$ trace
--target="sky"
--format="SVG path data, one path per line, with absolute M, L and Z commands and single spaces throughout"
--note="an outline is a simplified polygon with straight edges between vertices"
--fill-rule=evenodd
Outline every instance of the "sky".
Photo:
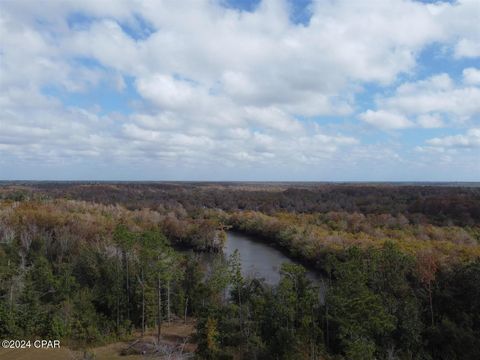
M 480 1 L 346 0 L 114 0 L 0 0 L 0 180 L 175 180 L 248 181 L 480 181 Z

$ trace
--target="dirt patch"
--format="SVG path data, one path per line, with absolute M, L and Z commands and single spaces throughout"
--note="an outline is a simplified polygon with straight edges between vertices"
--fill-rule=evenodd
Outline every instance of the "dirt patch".
M 149 329 L 143 339 L 138 331 L 135 333 L 131 341 L 118 342 L 98 347 L 88 349 L 84 351 L 72 350 L 67 347 L 62 347 L 59 349 L 0 349 L 0 360 L 99 360 L 138 360 L 146 358 L 153 359 L 187 359 L 191 358 L 197 347 L 193 342 L 193 336 L 195 333 L 195 324 L 192 320 L 186 324 L 179 322 L 166 323 L 162 327 L 162 338 L 160 344 L 156 344 L 156 333 L 155 329 Z

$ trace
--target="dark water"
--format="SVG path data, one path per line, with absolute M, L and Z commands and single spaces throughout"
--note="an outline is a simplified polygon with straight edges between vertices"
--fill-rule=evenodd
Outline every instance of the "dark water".
M 278 283 L 280 279 L 279 273 L 282 263 L 295 263 L 295 261 L 289 258 L 277 249 L 266 244 L 251 236 L 236 232 L 229 231 L 227 234 L 227 240 L 224 249 L 225 256 L 231 255 L 237 249 L 239 250 L 241 261 L 243 276 L 253 276 L 264 279 L 267 283 L 272 285 Z M 317 285 L 322 286 L 323 283 L 321 278 L 316 272 L 308 271 L 307 274 L 308 278 Z

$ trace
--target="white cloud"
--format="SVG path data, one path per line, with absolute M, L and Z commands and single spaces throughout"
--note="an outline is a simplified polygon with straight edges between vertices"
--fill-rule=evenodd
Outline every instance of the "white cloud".
M 359 141 L 348 126 L 316 126 L 319 117 L 330 117 L 342 123 L 359 108 L 354 99 L 364 84 L 393 85 L 402 74 L 411 76 L 416 69 L 419 54 L 428 44 L 439 43 L 448 47 L 456 57 L 478 57 L 478 1 L 464 0 L 455 4 L 437 3 L 428 5 L 415 1 L 316 1 L 311 4 L 312 16 L 308 25 L 296 25 L 289 21 L 288 5 L 284 1 L 263 0 L 254 12 L 243 12 L 223 7 L 221 1 L 156 2 L 152 1 L 42 1 L 18 0 L 2 2 L 0 6 L 0 51 L 1 113 L 0 150 L 3 155 L 51 159 L 93 157 L 124 159 L 156 159 L 202 164 L 210 162 L 237 164 L 241 161 L 278 164 L 317 163 L 353 148 L 361 154 Z M 458 85 L 446 74 L 401 85 L 393 95 L 379 100 L 377 110 L 361 109 L 360 119 L 388 131 L 416 126 L 431 128 L 444 126 L 451 118 L 468 122 L 479 110 L 478 68 L 464 70 L 464 85 Z M 109 86 L 111 91 L 132 92 L 131 83 L 140 97 L 129 115 L 104 115 L 101 108 L 84 109 L 63 104 L 55 96 L 68 99 L 72 92 L 87 92 L 97 86 Z M 138 38 L 124 30 L 127 26 L 142 35 Z M 76 14 L 85 18 L 74 25 Z
M 401 114 L 388 112 L 383 110 L 375 111 L 369 110 L 359 115 L 360 119 L 376 127 L 387 130 L 405 129 L 413 126 L 414 124 L 409 120 Z
M 75 56 L 91 58 L 95 59 L 105 66 L 127 74 L 137 74 L 144 71 L 144 64 L 141 58 L 140 47 L 136 42 L 125 33 L 117 22 L 113 20 L 105 19 L 94 23 L 86 29 L 68 31 L 67 35 L 61 38 L 61 48 L 66 52 L 65 56 Z
M 425 115 L 421 115 L 417 118 L 417 122 L 421 127 L 429 129 L 430 128 L 440 128 L 444 126 L 444 123 L 441 117 L 437 115 L 431 114 L 423 114 Z
M 417 125 L 426 128 L 433 128 L 445 125 L 444 119 L 448 119 L 451 124 L 455 124 L 464 123 L 472 120 L 476 115 L 480 114 L 480 88 L 472 85 L 472 82 L 476 81 L 476 69 L 470 68 L 464 70 L 464 84 L 456 84 L 448 74 L 440 74 L 434 75 L 424 80 L 404 83 L 397 87 L 395 91 L 392 95 L 378 98 L 377 101 L 378 112 L 396 114 L 401 117 L 417 117 Z M 379 121 L 371 120 L 371 124 L 377 124 Z M 369 110 L 373 114 L 377 113 Z
M 142 96 L 152 101 L 164 109 L 173 109 L 182 108 L 188 106 L 198 99 L 199 94 L 196 95 L 192 85 L 184 81 L 177 80 L 169 76 L 158 74 L 146 79 L 140 79 L 137 83 L 137 88 Z
M 480 128 L 474 128 L 469 130 L 463 135 L 457 135 L 449 136 L 438 138 L 434 138 L 427 141 L 427 145 L 428 144 L 435 147 L 446 148 L 480 148 Z M 480 161 L 480 153 L 477 153 L 477 157 L 478 157 Z
M 288 114 L 281 110 L 275 107 L 263 108 L 249 107 L 245 107 L 246 117 L 248 119 L 254 124 L 261 125 L 265 127 L 291 133 L 292 134 L 302 132 L 304 128 L 301 123 L 291 118 Z
M 110 135 L 113 129 L 111 119 L 83 109 L 75 108 L 66 109 L 57 101 L 39 94 L 31 90 L 20 90 L 16 89 L 0 95 L 0 144 L 4 144 L 3 155 L 14 156 L 21 160 L 30 159 L 43 162 L 58 161 L 62 159 L 80 157 L 97 157 L 114 153 L 116 148 L 120 145 L 119 140 Z
M 469 85 L 480 85 L 480 69 L 474 68 L 467 68 L 463 70 L 463 82 Z
M 468 39 L 462 39 L 456 44 L 455 49 L 455 56 L 459 58 L 471 58 L 480 57 L 480 41 L 476 41 Z
M 480 22 L 480 2 L 477 0 L 462 0 L 451 3 L 444 2 L 435 4 L 431 8 L 439 11 L 438 16 L 438 20 L 442 25 L 443 30 L 446 35 L 446 39 L 453 44 L 453 53 L 456 58 L 473 58 L 480 57 L 480 31 L 478 25 Z

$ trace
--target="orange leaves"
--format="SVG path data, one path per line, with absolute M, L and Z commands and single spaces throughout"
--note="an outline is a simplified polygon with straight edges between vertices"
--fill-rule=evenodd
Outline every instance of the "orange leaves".
M 238 211 L 230 214 L 229 222 L 236 229 L 256 234 L 277 242 L 281 246 L 297 254 L 304 254 L 307 259 L 314 260 L 325 251 L 334 251 L 356 246 L 363 248 L 380 247 L 387 241 L 394 241 L 404 253 L 414 254 L 431 251 L 433 256 L 445 262 L 460 262 L 480 256 L 480 246 L 475 239 L 477 229 L 454 226 L 439 226 L 428 224 L 420 224 L 410 223 L 401 213 L 395 216 L 388 214 L 370 214 L 366 215 L 359 213 L 335 212 L 307 214 L 298 214 L 281 212 L 270 215 L 253 211 Z
M 417 264 L 416 268 L 419 280 L 425 285 L 430 284 L 435 280 L 436 274 L 439 268 L 439 260 L 433 251 L 429 250 L 422 250 L 417 253 Z

